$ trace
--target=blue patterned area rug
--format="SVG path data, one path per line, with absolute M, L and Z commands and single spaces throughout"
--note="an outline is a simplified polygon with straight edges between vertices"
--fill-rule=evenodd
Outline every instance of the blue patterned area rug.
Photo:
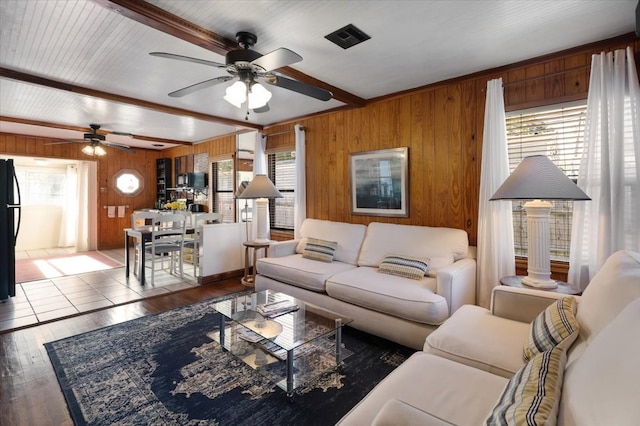
M 347 327 L 342 331 L 345 348 L 354 353 L 345 360 L 343 369 L 325 374 L 297 390 L 292 400 L 266 375 L 260 374 L 226 351 L 210 337 L 217 329 L 218 313 L 212 310 L 212 300 L 198 303 L 45 344 L 74 422 L 79 425 L 155 425 L 333 425 L 365 396 L 374 386 L 415 351 Z

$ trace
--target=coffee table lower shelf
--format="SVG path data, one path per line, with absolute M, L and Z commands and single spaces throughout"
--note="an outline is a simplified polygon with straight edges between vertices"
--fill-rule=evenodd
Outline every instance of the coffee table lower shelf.
M 225 349 L 272 382 L 286 393 L 288 397 L 293 397 L 296 389 L 312 380 L 325 374 L 334 372 L 342 366 L 345 359 L 349 357 L 353 352 L 345 348 L 341 341 L 341 327 L 337 328 L 331 335 L 325 335 L 290 350 L 284 350 L 268 339 L 262 339 L 256 342 L 245 340 L 239 337 L 244 331 L 245 327 L 233 321 L 229 321 L 221 314 L 222 320 L 219 328 L 225 330 L 221 340 L 219 331 L 210 333 L 209 337 L 220 344 Z

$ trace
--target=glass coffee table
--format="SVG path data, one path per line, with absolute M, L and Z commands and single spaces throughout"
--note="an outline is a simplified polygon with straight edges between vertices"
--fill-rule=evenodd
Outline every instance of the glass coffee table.
M 324 309 L 282 293 L 268 290 L 239 296 L 212 304 L 213 308 L 220 313 L 220 330 L 209 335 L 223 347 L 255 370 L 266 374 L 274 379 L 279 387 L 292 397 L 296 388 L 314 377 L 340 367 L 343 360 L 352 353 L 343 347 L 341 336 L 342 326 L 351 322 L 351 318 Z

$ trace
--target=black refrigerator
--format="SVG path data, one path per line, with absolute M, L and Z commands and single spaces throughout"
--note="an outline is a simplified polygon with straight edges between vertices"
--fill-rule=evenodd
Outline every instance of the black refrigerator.
M 15 296 L 15 249 L 16 241 L 20 226 L 21 213 L 20 200 L 20 191 L 18 182 L 15 172 L 13 160 L 10 159 L 6 160 L 0 159 L 0 300 L 5 300 Z

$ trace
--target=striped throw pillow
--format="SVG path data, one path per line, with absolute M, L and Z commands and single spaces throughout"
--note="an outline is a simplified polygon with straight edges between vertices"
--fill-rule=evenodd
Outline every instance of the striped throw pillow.
M 485 425 L 495 426 L 510 425 L 555 425 L 558 411 L 565 364 L 566 364 L 566 352 L 563 344 L 535 356 L 510 379 L 496 405 L 485 422 Z
M 554 347 L 561 343 L 568 348 L 578 336 L 579 325 L 575 317 L 577 306 L 577 300 L 573 297 L 563 297 L 548 307 L 535 318 L 530 327 L 528 338 L 523 351 L 523 358 L 526 363 L 528 361 L 538 354 Z
M 328 241 L 320 239 L 308 238 L 305 248 L 301 257 L 305 258 L 329 263 L 333 261 L 334 254 L 338 244 L 337 242 Z
M 386 256 L 379 265 L 378 272 L 417 280 L 422 279 L 426 273 L 428 269 L 430 259 L 428 258 L 412 257 L 403 255 L 392 254 Z

